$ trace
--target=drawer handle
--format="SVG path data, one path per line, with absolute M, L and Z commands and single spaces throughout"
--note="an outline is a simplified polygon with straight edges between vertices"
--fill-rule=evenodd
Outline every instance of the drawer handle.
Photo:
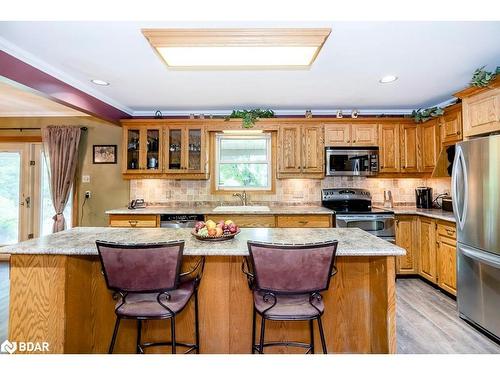
M 455 233 L 455 231 L 448 229 L 446 229 L 447 234 L 452 235 L 456 234 Z
M 308 221 L 300 221 L 297 223 L 304 225 L 308 223 Z
M 138 224 L 138 221 L 136 220 L 129 220 L 129 224 L 134 227 Z

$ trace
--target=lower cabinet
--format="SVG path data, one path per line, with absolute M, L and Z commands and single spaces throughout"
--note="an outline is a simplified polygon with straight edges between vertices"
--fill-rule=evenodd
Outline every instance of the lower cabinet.
M 407 254 L 396 258 L 396 274 L 418 274 L 418 250 L 416 234 L 417 220 L 416 216 L 407 215 L 396 217 L 396 244 L 406 250 Z
M 222 214 L 218 215 L 205 215 L 206 220 L 212 220 L 216 222 L 229 218 L 235 222 L 239 227 L 244 228 L 263 227 L 270 228 L 274 227 L 283 228 L 327 228 L 332 226 L 332 215 L 313 214 L 303 215 L 239 215 Z
M 456 231 L 454 223 L 423 217 L 411 215 L 398 215 L 396 218 L 396 244 L 406 249 L 407 255 L 396 258 L 396 274 L 401 275 L 419 275 L 430 281 L 451 294 L 456 295 Z
M 159 215 L 146 215 L 114 214 L 109 216 L 109 227 L 136 228 L 153 228 L 159 226 Z
M 252 214 L 246 215 L 216 214 L 218 215 L 205 215 L 205 220 L 211 220 L 217 223 L 222 220 L 226 220 L 231 219 L 238 227 L 243 228 L 254 228 L 258 227 L 265 228 L 271 228 L 276 226 L 275 221 L 274 215 L 254 215 Z

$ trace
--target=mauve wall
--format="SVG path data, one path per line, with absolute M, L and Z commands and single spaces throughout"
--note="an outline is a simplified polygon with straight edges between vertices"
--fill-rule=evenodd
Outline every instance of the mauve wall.
M 397 179 L 350 177 L 330 177 L 322 180 L 299 179 L 287 180 L 276 180 L 276 194 L 249 193 L 250 202 L 275 202 L 285 204 L 321 204 L 321 188 L 345 187 L 366 188 L 372 193 L 374 203 L 383 203 L 383 190 L 392 190 L 394 204 L 415 204 L 415 196 L 414 189 L 418 186 L 432 186 L 434 196 L 441 193 L 450 192 L 450 178 L 429 179 L 411 178 Z M 142 180 L 131 180 L 130 185 L 130 199 L 144 198 L 147 202 L 157 204 L 170 204 L 200 202 L 238 202 L 238 200 L 230 195 L 210 194 L 210 181 L 185 181 L 144 179 Z

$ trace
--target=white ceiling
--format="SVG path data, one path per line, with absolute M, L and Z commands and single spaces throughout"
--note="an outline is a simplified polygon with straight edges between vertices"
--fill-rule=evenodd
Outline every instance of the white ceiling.
M 43 97 L 34 93 L 20 89 L 8 83 L 0 81 L 0 117 L 45 117 L 76 116 L 87 116 L 87 114 L 77 111 Z
M 0 43 L 6 51 L 125 111 L 135 115 L 150 114 L 158 109 L 164 112 L 221 112 L 235 108 L 261 107 L 290 112 L 308 109 L 331 111 L 342 109 L 380 110 L 388 113 L 435 105 L 451 98 L 452 94 L 466 86 L 475 68 L 486 65 L 491 69 L 500 64 L 500 22 L 370 22 L 266 23 L 92 22 L 0 22 Z M 139 29 L 155 27 L 331 27 L 333 31 L 310 70 L 181 71 L 168 69 L 153 51 Z M 377 81 L 386 74 L 398 75 L 399 79 L 391 84 L 381 84 Z M 95 78 L 110 82 L 111 86 L 99 87 L 91 84 L 90 80 Z

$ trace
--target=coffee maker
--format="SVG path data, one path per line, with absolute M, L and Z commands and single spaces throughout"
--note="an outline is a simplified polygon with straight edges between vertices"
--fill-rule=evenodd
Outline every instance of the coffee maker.
M 432 208 L 432 188 L 428 187 L 418 187 L 415 189 L 416 199 L 416 207 L 419 208 Z

